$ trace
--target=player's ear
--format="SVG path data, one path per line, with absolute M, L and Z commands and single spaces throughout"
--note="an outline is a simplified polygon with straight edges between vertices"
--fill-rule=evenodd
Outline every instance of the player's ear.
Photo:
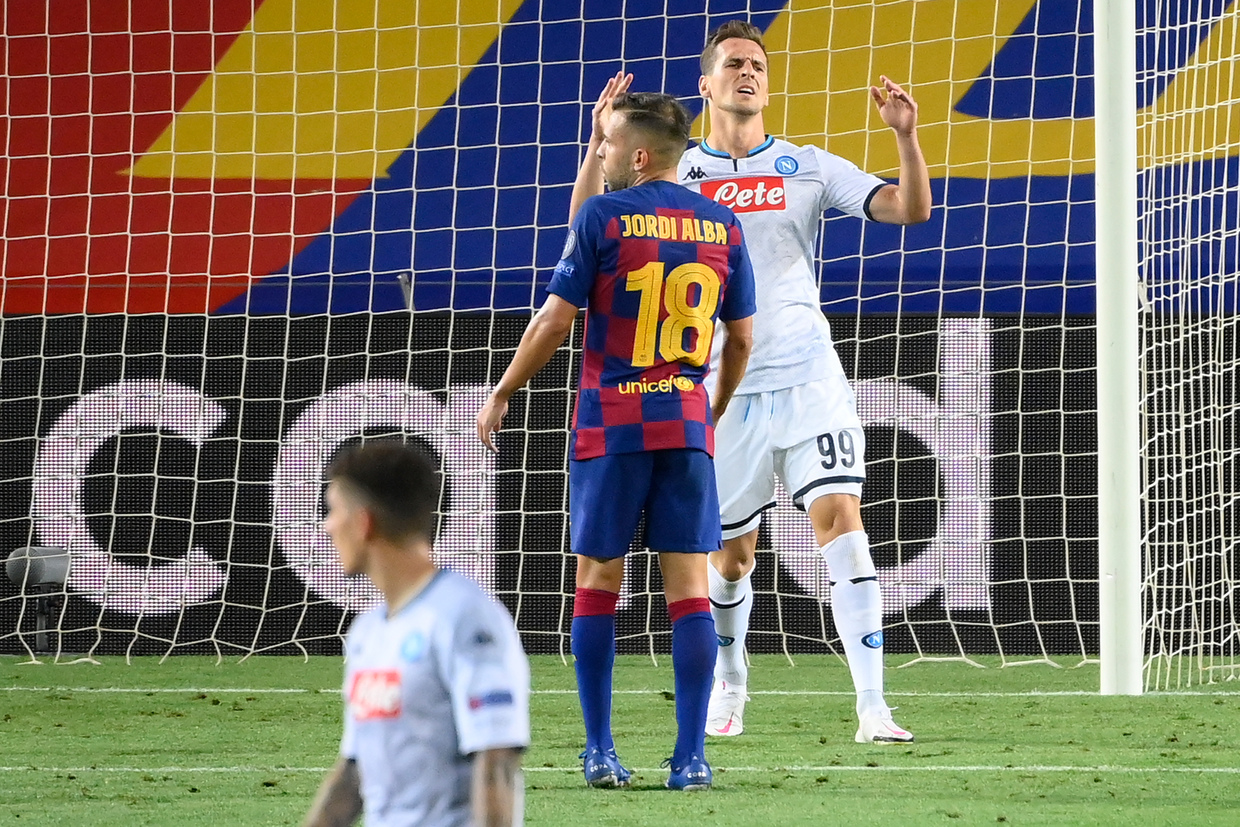
M 358 527 L 363 538 L 368 541 L 374 539 L 377 533 L 377 525 L 373 514 L 370 509 L 363 506 L 358 508 L 357 513 Z
M 705 75 L 701 75 L 699 78 L 699 82 L 698 86 L 700 95 L 705 99 L 709 100 L 710 96 L 709 78 Z

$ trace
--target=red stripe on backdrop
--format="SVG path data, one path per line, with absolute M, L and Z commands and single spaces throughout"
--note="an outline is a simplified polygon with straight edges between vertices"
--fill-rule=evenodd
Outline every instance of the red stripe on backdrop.
M 145 312 L 202 313 L 243 294 L 253 278 L 279 269 L 326 227 L 371 181 L 268 181 L 140 179 L 125 174 L 191 98 L 250 21 L 257 6 L 253 0 L 217 0 L 211 3 L 170 3 L 166 0 L 94 0 L 88 4 L 58 4 L 53 16 L 44 4 L 8 0 L 4 7 L 2 58 L 8 77 L 0 174 L 6 184 L 0 202 L 0 254 L 4 277 L 0 308 L 4 313 Z

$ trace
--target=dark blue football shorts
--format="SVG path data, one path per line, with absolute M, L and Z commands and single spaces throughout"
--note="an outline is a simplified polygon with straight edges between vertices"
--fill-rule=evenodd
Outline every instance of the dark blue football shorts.
M 646 517 L 644 545 L 656 552 L 711 552 L 721 548 L 720 512 L 713 459 L 706 452 L 695 449 L 667 449 L 610 455 L 583 460 L 569 460 L 571 543 L 574 554 L 602 558 L 620 558 L 627 552 L 642 515 Z

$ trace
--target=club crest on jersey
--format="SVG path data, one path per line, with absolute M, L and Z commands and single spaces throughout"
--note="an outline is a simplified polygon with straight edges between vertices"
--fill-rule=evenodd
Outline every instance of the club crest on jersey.
M 427 650 L 427 642 L 426 637 L 421 631 L 414 631 L 407 636 L 402 643 L 401 648 L 401 657 L 406 661 L 410 663 L 415 663 L 425 657 Z
M 791 175 L 797 172 L 799 165 L 795 158 L 785 155 L 777 158 L 774 163 L 776 171 L 784 175 Z
M 785 191 L 783 178 L 770 176 L 741 178 L 703 183 L 701 189 L 702 194 L 731 209 L 736 213 L 785 210 Z
M 872 649 L 878 649 L 882 647 L 884 641 L 883 632 L 880 630 L 862 638 L 863 645 Z
M 362 721 L 397 718 L 401 711 L 401 684 L 400 673 L 396 670 L 360 670 L 353 677 L 348 696 L 349 710 L 355 721 Z

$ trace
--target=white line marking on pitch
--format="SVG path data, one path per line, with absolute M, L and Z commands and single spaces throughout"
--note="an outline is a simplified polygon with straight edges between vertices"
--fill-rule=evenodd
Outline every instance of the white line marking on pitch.
M 340 689 L 270 688 L 235 688 L 231 687 L 213 688 L 135 688 L 113 687 L 68 687 L 64 686 L 44 687 L 9 686 L 0 687 L 0 691 L 17 692 L 70 693 L 123 693 L 146 694 L 190 693 L 207 694 L 305 694 L 338 693 Z
M 0 687 L 0 692 L 75 693 L 178 694 L 188 693 L 209 694 L 338 694 L 339 688 L 270 688 L 198 687 L 178 688 L 30 686 Z M 1020 692 L 946 692 L 888 691 L 888 695 L 898 697 L 946 698 L 1012 698 L 1035 697 L 1101 697 L 1098 692 L 1082 690 L 1044 691 L 1031 690 Z M 854 691 L 808 690 L 750 690 L 748 694 L 761 696 L 854 697 Z M 1154 697 L 1217 696 L 1240 696 L 1240 685 L 1234 689 L 1168 691 L 1152 691 L 1143 694 Z M 670 689 L 613 690 L 614 695 L 646 695 L 666 692 Z M 536 695 L 576 695 L 576 689 L 545 689 L 532 691 Z
M 1097 691 L 1075 690 L 1052 691 L 1030 690 L 1019 692 L 949 692 L 887 691 L 885 695 L 901 697 L 946 698 L 973 698 L 982 697 L 1005 698 L 1038 697 L 1078 697 L 1101 696 Z M 748 695 L 779 696 L 826 696 L 855 697 L 855 691 L 803 690 L 748 690 Z M 1240 687 L 1230 690 L 1214 690 L 1154 691 L 1143 693 L 1147 696 L 1197 696 L 1240 695 Z M 671 690 L 656 689 L 652 690 L 614 690 L 612 694 L 629 695 L 652 694 Z M 534 694 L 561 695 L 576 694 L 576 689 L 552 689 L 548 690 L 535 690 Z
M 982 765 L 928 765 L 851 766 L 835 765 L 795 765 L 791 766 L 760 767 L 744 766 L 714 768 L 716 772 L 753 773 L 798 772 L 919 772 L 970 773 L 985 772 L 1004 773 L 1023 772 L 1036 773 L 1040 772 L 1061 773 L 1066 772 L 1128 774 L 1153 773 L 1204 774 L 1240 774 L 1240 767 L 1135 767 L 1106 765 L 1090 766 L 1055 765 L 986 766 Z M 131 767 L 68 767 L 0 766 L 0 772 L 84 773 L 88 772 L 131 773 L 326 773 L 331 767 L 155 767 L 151 768 Z M 526 767 L 522 770 L 527 773 L 580 773 L 580 767 Z M 634 772 L 657 773 L 661 769 L 652 767 L 629 768 Z

